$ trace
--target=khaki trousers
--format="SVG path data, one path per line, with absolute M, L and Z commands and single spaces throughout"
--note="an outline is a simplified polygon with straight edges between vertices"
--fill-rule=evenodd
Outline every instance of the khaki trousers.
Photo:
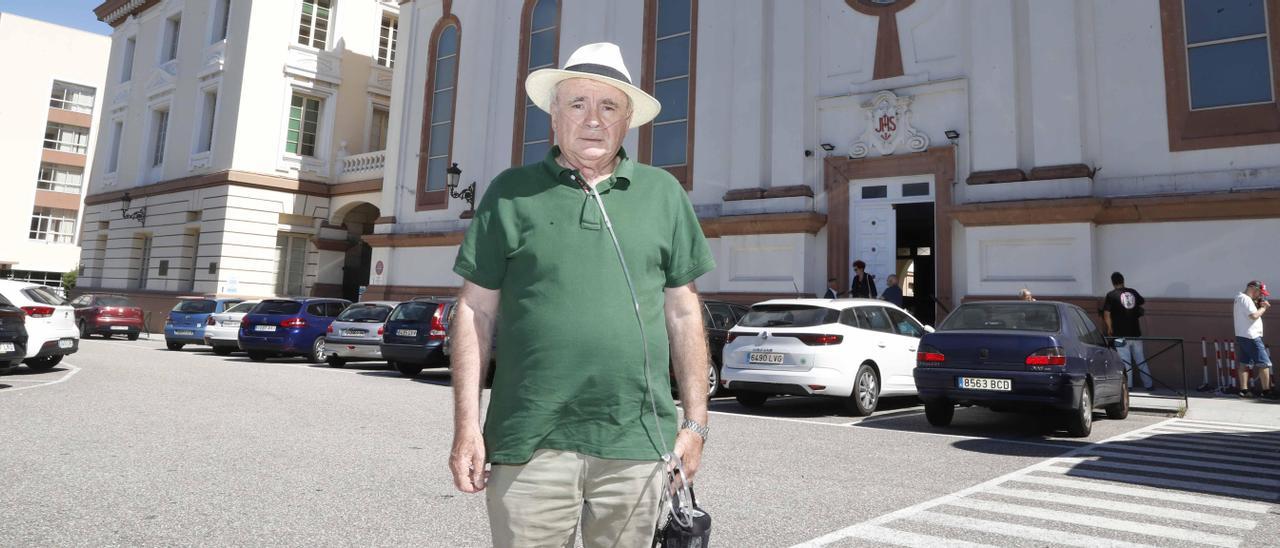
M 651 546 L 659 511 L 663 465 L 661 461 L 607 460 L 566 451 L 538 450 L 525 465 L 492 465 L 486 495 L 493 545 L 502 548 L 549 547 L 574 547 L 577 526 L 581 522 L 584 547 L 638 548 Z

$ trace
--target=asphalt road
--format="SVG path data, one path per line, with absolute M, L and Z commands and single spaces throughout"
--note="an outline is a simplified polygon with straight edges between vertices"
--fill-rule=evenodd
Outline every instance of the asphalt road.
M 455 492 L 446 465 L 452 422 L 447 370 L 429 370 L 411 381 L 377 363 L 337 370 L 293 360 L 254 363 L 238 355 L 226 359 L 195 348 L 171 353 L 158 341 L 93 340 L 52 372 L 33 374 L 22 368 L 0 380 L 0 414 L 6 417 L 0 438 L 0 546 L 308 545 L 486 546 L 489 540 L 483 497 Z M 1096 420 L 1093 436 L 1080 441 L 1044 425 L 1045 419 L 961 408 L 951 429 L 929 428 L 916 402 L 885 400 L 881 411 L 866 420 L 849 417 L 833 402 L 786 398 L 749 412 L 729 398 L 713 401 L 712 434 L 698 482 L 699 500 L 714 516 L 713 544 L 732 547 L 811 545 L 858 546 L 891 543 L 912 546 L 970 545 L 1029 546 L 1064 545 L 1255 546 L 1280 545 L 1280 431 L 1135 414 L 1123 421 Z

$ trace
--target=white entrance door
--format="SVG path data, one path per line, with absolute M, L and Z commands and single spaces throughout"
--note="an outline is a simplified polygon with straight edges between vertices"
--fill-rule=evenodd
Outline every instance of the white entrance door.
M 853 213 L 854 224 L 851 242 L 851 263 L 855 260 L 863 260 L 867 265 L 867 272 L 875 277 L 877 291 L 883 291 L 885 278 L 896 271 L 896 213 L 891 204 L 880 201 L 868 203 L 859 200 L 854 202 Z M 853 276 L 852 266 L 848 266 L 851 280 Z

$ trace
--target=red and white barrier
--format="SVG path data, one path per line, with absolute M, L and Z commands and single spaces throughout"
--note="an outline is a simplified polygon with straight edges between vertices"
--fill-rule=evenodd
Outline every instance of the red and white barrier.
M 1238 390 L 1242 388 L 1238 386 L 1237 366 L 1234 341 L 1226 342 L 1228 350 L 1228 357 L 1230 376 L 1230 386 L 1234 389 Z
M 1215 369 L 1217 376 L 1218 386 L 1220 391 L 1225 391 L 1228 387 L 1228 380 L 1223 367 L 1223 355 L 1221 342 L 1217 339 L 1214 340 L 1215 358 Z

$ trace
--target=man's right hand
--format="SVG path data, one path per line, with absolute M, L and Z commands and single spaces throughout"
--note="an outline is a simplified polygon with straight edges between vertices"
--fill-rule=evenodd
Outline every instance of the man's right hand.
M 478 430 L 468 429 L 464 431 L 456 431 L 450 457 L 450 467 L 456 488 L 465 493 L 476 493 L 484 489 L 489 478 L 489 473 L 485 468 L 485 446 L 482 434 Z

